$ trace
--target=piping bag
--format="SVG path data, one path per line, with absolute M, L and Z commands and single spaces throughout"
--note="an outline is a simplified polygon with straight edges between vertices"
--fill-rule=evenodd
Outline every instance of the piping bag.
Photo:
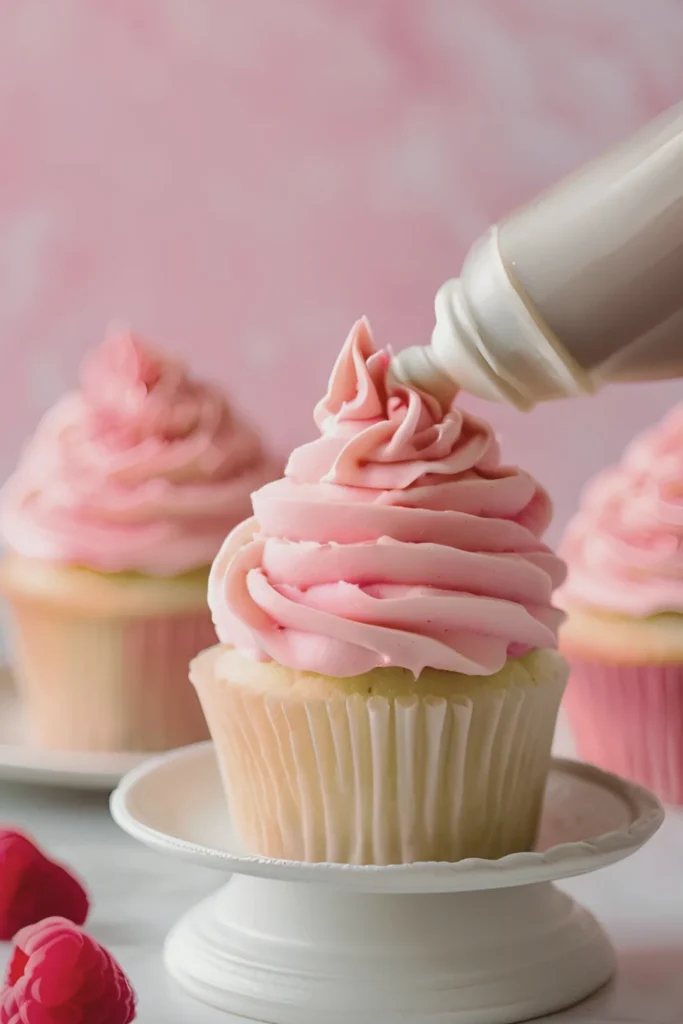
M 683 378 L 683 104 L 656 119 L 627 142 L 574 173 L 492 228 L 473 245 L 465 259 L 460 277 L 444 283 L 435 297 L 436 323 L 430 345 L 407 348 L 394 358 L 395 375 L 448 402 L 460 388 L 482 398 L 506 402 L 526 411 L 541 402 L 596 392 L 607 383 Z

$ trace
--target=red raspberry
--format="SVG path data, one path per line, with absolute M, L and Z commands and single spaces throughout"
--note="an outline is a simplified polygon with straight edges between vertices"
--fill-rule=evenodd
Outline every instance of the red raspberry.
M 0 995 L 0 1024 L 121 1024 L 129 1024 L 135 1017 L 135 994 L 120 966 L 106 950 L 65 918 L 52 917 L 23 929 L 16 935 L 5 984 Z
M 26 835 L 10 829 L 0 829 L 0 940 L 11 940 L 18 931 L 47 917 L 56 915 L 67 918 L 80 926 L 85 922 L 89 908 L 88 896 L 82 884 L 64 867 L 50 860 Z

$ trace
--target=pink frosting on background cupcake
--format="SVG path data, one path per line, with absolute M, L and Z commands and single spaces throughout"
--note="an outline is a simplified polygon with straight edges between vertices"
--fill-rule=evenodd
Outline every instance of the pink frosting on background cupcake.
M 106 572 L 134 571 L 166 577 L 210 564 L 228 529 L 250 512 L 249 493 L 275 475 L 278 467 L 265 454 L 257 433 L 233 414 L 220 390 L 190 377 L 182 363 L 166 357 L 130 333 L 112 334 L 83 364 L 80 391 L 66 395 L 43 418 L 2 494 L 2 523 L 6 544 L 19 554 L 56 563 L 80 565 Z
M 676 408 L 657 426 L 645 433 L 628 447 L 620 463 L 599 475 L 584 492 L 579 510 L 567 529 L 562 552 L 571 568 L 561 599 L 639 618 L 666 611 L 683 612 L 683 405 Z
M 499 446 L 488 424 L 454 406 L 445 412 L 434 399 L 393 379 L 388 350 L 375 351 L 366 321 L 359 321 L 353 328 L 333 370 L 327 394 L 314 413 L 322 437 L 293 451 L 283 477 L 253 494 L 255 518 L 239 526 L 226 541 L 213 566 L 209 586 L 209 602 L 220 639 L 253 658 L 341 677 L 354 675 L 382 666 L 400 666 L 418 675 L 425 666 L 470 674 L 493 674 L 509 657 L 538 647 L 555 647 L 561 614 L 551 606 L 552 590 L 564 580 L 563 564 L 540 539 L 552 515 L 547 493 L 524 471 L 501 464 Z

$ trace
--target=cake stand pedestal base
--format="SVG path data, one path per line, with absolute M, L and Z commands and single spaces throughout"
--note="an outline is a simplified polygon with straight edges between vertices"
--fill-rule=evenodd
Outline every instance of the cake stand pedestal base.
M 236 876 L 219 892 L 189 912 L 172 931 L 166 943 L 165 958 L 169 973 L 196 998 L 236 1015 L 273 1024 L 511 1024 L 563 1008 L 586 997 L 611 977 L 615 960 L 609 940 L 593 917 L 549 882 L 511 888 L 449 893 L 377 894 L 337 891 L 324 886 Z
M 191 995 L 230 1014 L 226 1022 L 260 1021 L 269 1024 L 509 1024 L 559 1010 L 587 996 L 611 978 L 615 960 L 609 940 L 593 917 L 551 883 L 607 866 L 635 852 L 660 826 L 664 811 L 651 793 L 595 768 L 556 758 L 550 771 L 537 849 L 492 860 L 470 859 L 452 863 L 420 863 L 382 867 L 297 863 L 243 853 L 230 821 L 211 744 L 202 744 L 156 758 L 127 775 L 111 798 L 112 816 L 128 833 L 162 853 L 231 873 L 230 882 L 187 914 L 173 929 L 164 948 L 167 970 Z

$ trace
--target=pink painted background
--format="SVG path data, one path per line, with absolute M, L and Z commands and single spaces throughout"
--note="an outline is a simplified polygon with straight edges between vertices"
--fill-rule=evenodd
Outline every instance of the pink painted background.
M 199 371 L 219 377 L 284 451 L 311 434 L 311 408 L 347 329 L 363 311 L 370 316 L 378 339 L 398 347 L 429 338 L 434 290 L 457 271 L 468 245 L 492 220 L 683 95 L 683 5 L 669 0 L 253 0 L 4 0 L 0 8 L 0 472 L 10 470 L 20 442 L 45 407 L 73 380 L 78 359 L 113 317 L 124 317 L 143 332 L 191 358 Z M 559 528 L 575 504 L 578 485 L 683 392 L 683 384 L 615 390 L 598 398 L 523 416 L 508 410 L 495 411 L 510 456 L 536 472 L 556 495 Z

